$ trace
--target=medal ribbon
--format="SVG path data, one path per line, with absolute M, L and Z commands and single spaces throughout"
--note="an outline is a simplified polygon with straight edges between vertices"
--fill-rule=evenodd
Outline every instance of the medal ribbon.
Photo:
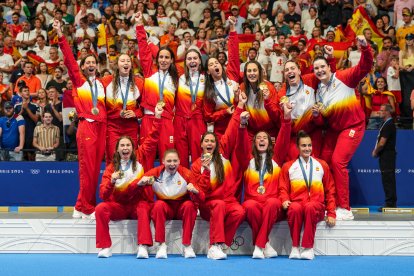
M 126 88 L 125 97 L 124 94 L 122 92 L 121 82 L 119 80 L 119 87 L 122 100 L 123 104 L 123 110 L 126 110 L 126 106 L 127 104 L 129 91 L 131 82 L 129 78 L 127 84 Z
M 265 162 L 263 162 L 263 165 L 261 171 L 259 172 L 259 176 L 260 186 L 264 186 L 264 177 L 266 173 L 266 169 Z
M 195 91 L 193 91 L 192 84 L 191 76 L 190 79 L 189 84 L 191 96 L 191 102 L 194 103 L 196 102 L 196 99 L 199 85 L 200 77 L 200 73 L 197 80 L 196 88 L 195 86 Z
M 220 93 L 215 84 L 213 85 L 214 87 L 215 92 L 218 97 L 229 107 L 233 106 L 232 105 L 230 101 L 230 96 L 229 87 L 225 81 L 224 83 L 226 91 L 227 100 L 225 99 L 224 98 Z
M 131 161 L 130 159 L 125 167 L 125 169 L 122 169 L 122 164 L 121 166 L 121 170 L 124 172 L 128 171 L 130 168 L 132 163 L 132 159 Z
M 306 172 L 302 163 L 301 159 L 299 157 L 299 163 L 301 168 L 302 174 L 304 178 L 306 185 L 308 189 L 309 192 L 312 184 L 313 166 L 312 158 L 310 156 L 310 162 L 309 160 L 310 166 L 310 171 L 309 180 L 306 173 Z
M 97 106 L 98 92 L 97 83 L 95 79 L 94 83 L 95 91 L 94 91 L 92 86 L 89 82 L 90 90 L 91 88 L 92 98 L 93 108 L 96 108 Z
M 321 93 L 322 95 L 321 86 L 322 83 L 319 83 L 318 86 L 317 94 L 318 96 L 319 102 L 323 103 L 323 99 Z M 328 91 L 330 87 L 333 82 L 334 74 L 331 74 L 331 77 L 328 83 L 327 83 L 325 92 L 322 94 L 324 94 Z
M 293 96 L 294 95 L 299 92 L 302 88 L 303 87 L 303 83 L 301 79 L 297 90 L 295 90 L 297 91 L 291 94 L 290 92 L 291 88 L 290 85 L 286 92 L 286 96 L 289 97 Z
M 161 81 L 161 76 L 160 78 L 161 73 L 159 73 L 158 77 L 159 91 L 159 95 L 160 101 L 163 101 L 164 96 L 163 94 L 165 81 L 168 74 L 168 73 L 167 71 L 164 75 L 162 82 Z

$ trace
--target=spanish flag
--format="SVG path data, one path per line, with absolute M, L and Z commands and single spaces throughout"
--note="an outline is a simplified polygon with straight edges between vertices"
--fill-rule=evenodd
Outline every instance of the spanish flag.
M 253 34 L 240 34 L 238 35 L 239 45 L 239 55 L 243 62 L 247 61 L 247 54 L 248 50 L 252 47 L 252 43 L 255 39 L 255 35 Z
M 369 16 L 366 11 L 363 7 L 359 6 L 354 12 L 352 17 L 352 21 L 348 24 L 344 32 L 346 37 L 349 39 L 354 40 L 357 35 L 363 35 L 363 31 L 366 29 L 370 29 L 372 32 L 372 41 L 376 43 L 378 47 L 378 51 L 381 51 L 382 47 L 382 42 L 383 36 L 378 31 L 374 23 Z
M 59 62 L 50 63 L 46 62 L 45 61 L 43 58 L 37 55 L 32 51 L 28 51 L 26 55 L 28 58 L 30 62 L 32 62 L 35 67 L 37 67 L 40 63 L 44 62 L 47 64 L 48 72 L 49 74 L 53 74 L 56 67 L 59 66 Z

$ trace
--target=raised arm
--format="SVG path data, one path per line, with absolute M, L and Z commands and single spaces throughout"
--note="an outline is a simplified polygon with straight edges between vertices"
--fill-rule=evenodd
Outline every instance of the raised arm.
M 161 115 L 163 111 L 163 108 L 161 103 L 155 107 L 155 118 L 153 121 L 152 129 L 147 137 L 145 137 L 144 142 L 137 148 L 138 153 L 139 151 L 138 156 L 147 158 L 150 156 L 155 156 L 158 143 L 161 126 L 162 122 L 161 121 Z
M 286 103 L 284 104 L 283 105 L 284 115 L 279 133 L 278 134 L 274 147 L 274 151 L 273 160 L 280 166 L 282 165 L 288 153 L 288 147 L 290 139 L 291 131 L 291 117 L 292 107 L 290 103 Z
M 56 30 L 58 36 L 59 46 L 61 50 L 64 57 L 64 63 L 65 65 L 68 69 L 68 74 L 73 83 L 74 87 L 79 87 L 82 85 L 81 76 L 80 70 L 76 60 L 75 60 L 72 49 L 70 47 L 65 37 L 62 32 L 61 28 L 61 24 L 58 20 L 54 20 L 53 25 L 52 25 L 54 30 Z
M 341 71 L 337 71 L 337 77 L 346 84 L 349 88 L 356 88 L 361 80 L 371 71 L 373 63 L 373 56 L 371 52 L 371 48 L 363 36 L 358 36 L 358 41 L 361 46 L 361 57 L 358 64 L 354 67 Z
M 239 82 L 240 78 L 240 64 L 239 49 L 239 45 L 238 36 L 236 31 L 235 26 L 236 19 L 232 16 L 230 17 L 229 18 L 230 28 L 228 46 L 228 59 L 227 74 L 229 78 L 237 82 Z
M 137 22 L 136 30 L 136 34 L 139 50 L 139 56 L 145 79 L 146 78 L 150 77 L 152 74 L 152 65 L 153 61 L 151 51 L 149 46 L 147 40 L 146 32 L 143 25 L 143 17 L 141 13 L 137 12 L 134 17 L 135 17 L 135 21 Z
M 236 143 L 237 137 L 236 133 L 238 133 L 238 129 L 240 124 L 240 116 L 244 109 L 245 104 L 247 101 L 247 95 L 242 91 L 239 95 L 239 100 L 238 105 L 233 114 L 225 132 L 221 138 L 220 143 L 220 148 L 221 152 L 226 159 L 230 159 L 232 153 Z

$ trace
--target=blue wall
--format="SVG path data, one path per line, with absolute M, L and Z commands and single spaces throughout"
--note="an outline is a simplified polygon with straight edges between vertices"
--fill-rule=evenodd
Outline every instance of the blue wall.
M 0 206 L 74 206 L 79 188 L 78 179 L 78 162 L 0 162 Z M 371 157 L 371 153 L 376 139 L 377 131 L 367 131 L 365 136 L 350 165 L 350 182 L 351 206 L 368 205 L 383 205 L 384 198 L 380 175 L 378 168 L 378 160 Z M 414 163 L 414 131 L 399 130 L 397 141 L 397 180 L 398 204 L 414 206 Z

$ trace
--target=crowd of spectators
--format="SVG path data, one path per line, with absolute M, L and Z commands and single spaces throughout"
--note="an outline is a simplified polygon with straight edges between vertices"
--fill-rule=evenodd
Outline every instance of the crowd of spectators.
M 282 0 L 275 1 L 239 0 L 228 1 L 174 0 L 149 1 L 145 0 L 49 0 L 20 1 L 8 0 L 0 4 L 0 96 L 1 107 L 0 130 L 2 151 L 0 160 L 60 160 L 73 159 L 73 155 L 66 153 L 76 149 L 76 115 L 71 114 L 70 119 L 64 128 L 63 95 L 71 96 L 72 83 L 69 79 L 62 55 L 57 45 L 57 35 L 52 26 L 53 20 L 59 20 L 63 26 L 63 31 L 79 63 L 86 54 L 92 53 L 98 57 L 100 77 L 113 73 L 117 54 L 126 52 L 133 59 L 134 74 L 140 76 L 141 72 L 133 14 L 140 10 L 143 14 L 149 42 L 158 46 L 168 46 L 173 50 L 178 65 L 182 64 L 184 55 L 188 49 L 198 48 L 204 61 L 210 56 L 215 56 L 225 67 L 227 59 L 227 37 L 229 26 L 226 18 L 231 15 L 237 18 L 236 30 L 240 34 L 251 34 L 256 37 L 246 55 L 248 60 L 258 60 L 263 67 L 265 78 L 274 84 L 278 91 L 283 81 L 284 62 L 294 59 L 301 65 L 302 74 L 310 73 L 312 57 L 323 54 L 321 44 L 334 42 L 339 27 L 345 28 L 349 23 L 355 9 L 362 7 L 375 25 L 374 29 L 365 29 L 363 34 L 371 44 L 376 59 L 371 73 L 360 84 L 358 91 L 367 116 L 367 127 L 372 129 L 379 128 L 378 111 L 382 103 L 392 104 L 394 117 L 411 122 L 414 108 L 414 2 L 410 0 Z M 359 61 L 360 47 L 355 42 L 337 62 L 337 69 L 352 67 Z M 373 30 L 383 36 L 381 47 L 371 40 Z M 313 54 L 308 54 L 311 46 Z

